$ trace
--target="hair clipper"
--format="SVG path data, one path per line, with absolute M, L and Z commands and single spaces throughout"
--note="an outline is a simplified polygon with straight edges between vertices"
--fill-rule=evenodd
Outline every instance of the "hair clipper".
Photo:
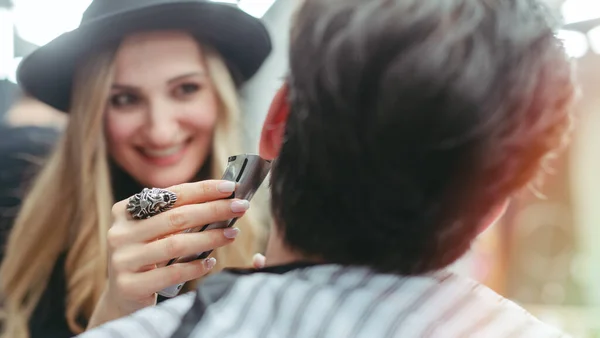
M 236 181 L 237 185 L 235 192 L 229 198 L 233 198 L 244 199 L 250 201 L 270 171 L 271 165 L 271 161 L 265 160 L 254 154 L 243 154 L 229 157 L 228 164 L 222 177 L 222 180 Z M 238 218 L 234 218 L 229 220 L 209 224 L 199 227 L 189 229 L 183 232 L 199 232 L 207 230 L 230 227 L 234 225 Z M 185 257 L 175 258 L 169 261 L 167 265 L 190 262 L 194 260 L 207 258 L 213 250 L 194 255 Z M 184 282 L 161 290 L 158 294 L 164 297 L 171 298 L 176 296 L 184 285 Z

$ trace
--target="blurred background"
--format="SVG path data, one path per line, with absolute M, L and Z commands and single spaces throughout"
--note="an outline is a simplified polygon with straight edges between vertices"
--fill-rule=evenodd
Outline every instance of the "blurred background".
M 577 74 L 582 90 L 582 100 L 577 108 L 576 130 L 569 148 L 556 159 L 545 178 L 545 182 L 541 191 L 526 191 L 513 202 L 504 218 L 476 241 L 470 253 L 454 267 L 460 271 L 482 281 L 495 290 L 521 304 L 543 320 L 561 328 L 577 337 L 600 337 L 600 213 L 600 96 L 598 92 L 600 84 L 600 0 L 546 0 L 565 23 L 557 33 L 564 41 L 569 54 L 577 64 Z M 60 130 L 66 117 L 37 102 L 28 101 L 12 106 L 17 96 L 15 73 L 21 59 L 37 47 L 43 45 L 62 33 L 76 28 L 90 0 L 0 0 L 0 116 L 3 122 L 14 125 L 42 124 L 54 126 Z M 274 52 L 260 72 L 243 90 L 247 151 L 256 151 L 258 134 L 269 103 L 285 74 L 290 17 L 296 4 L 295 0 L 240 0 L 236 1 L 221 1 L 236 3 L 251 15 L 263 18 L 271 32 L 274 42 Z

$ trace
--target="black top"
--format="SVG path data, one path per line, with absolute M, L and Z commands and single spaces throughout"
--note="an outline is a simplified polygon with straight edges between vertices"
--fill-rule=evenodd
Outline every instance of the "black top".
M 69 329 L 65 315 L 66 307 L 66 298 L 67 292 L 66 288 L 65 263 L 67 254 L 63 253 L 59 257 L 55 265 L 46 290 L 42 296 L 29 322 L 29 327 L 32 338 L 66 338 L 71 337 L 75 334 Z M 142 190 L 142 186 L 133 180 L 115 165 L 111 163 L 112 182 L 115 193 L 115 200 L 120 201 Z M 80 323 L 85 327 L 86 323 Z
M 28 186 L 35 174 L 39 172 L 44 159 L 48 156 L 54 144 L 59 136 L 59 132 L 51 128 L 31 127 L 12 128 L 0 126 L 0 244 L 3 248 L 0 252 L 0 260 L 4 255 L 4 246 L 19 206 Z M 31 317 L 29 323 L 31 338 L 67 338 L 75 335 L 69 328 L 65 317 L 66 301 L 66 281 L 64 268 L 66 252 L 59 256 L 52 273 L 47 287 Z M 125 199 L 142 190 L 143 186 L 134 180 L 114 163 L 110 163 L 112 185 L 114 193 L 114 200 L 119 201 Z M 208 176 L 209 160 L 201 171 L 197 174 L 198 179 Z M 32 156 L 38 159 L 32 162 Z
M 29 322 L 29 327 L 32 338 L 66 338 L 71 337 L 75 334 L 69 329 L 65 315 L 66 307 L 66 296 L 67 292 L 66 288 L 65 263 L 67 254 L 63 253 L 59 257 L 55 265 L 46 290 L 42 296 Z M 115 165 L 111 164 L 112 182 L 114 188 L 120 187 L 115 190 L 115 200 L 120 201 L 142 190 L 142 186 L 133 180 Z M 86 323 L 80 323 L 85 327 Z

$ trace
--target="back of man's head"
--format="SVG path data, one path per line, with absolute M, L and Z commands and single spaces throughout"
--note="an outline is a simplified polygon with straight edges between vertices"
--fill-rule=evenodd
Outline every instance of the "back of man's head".
M 441 268 L 453 262 L 465 252 L 488 213 L 531 180 L 547 155 L 561 145 L 570 122 L 569 111 L 573 93 L 570 64 L 555 37 L 546 10 L 533 0 L 306 0 L 298 13 L 290 51 L 289 114 L 281 153 L 274 165 L 271 179 L 273 212 L 280 231 L 287 245 L 301 253 L 334 263 L 367 265 L 381 271 L 415 274 Z

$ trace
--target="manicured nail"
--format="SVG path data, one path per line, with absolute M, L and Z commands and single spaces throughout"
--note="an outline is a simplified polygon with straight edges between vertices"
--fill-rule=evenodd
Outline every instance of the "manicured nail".
M 216 259 L 213 257 L 211 257 L 206 259 L 205 258 L 204 263 L 205 267 L 207 270 L 211 270 L 216 264 Z
M 236 182 L 227 181 L 226 182 L 222 182 L 217 185 L 217 188 L 219 192 L 224 193 L 230 193 L 235 191 L 236 184 L 234 183 Z
M 233 201 L 231 204 L 231 209 L 234 213 L 238 213 L 243 212 L 249 209 L 250 206 L 249 201 L 245 200 L 236 200 L 238 201 Z
M 239 228 L 235 228 L 231 227 L 229 228 L 225 228 L 223 233 L 226 238 L 233 239 L 237 236 L 240 232 Z

